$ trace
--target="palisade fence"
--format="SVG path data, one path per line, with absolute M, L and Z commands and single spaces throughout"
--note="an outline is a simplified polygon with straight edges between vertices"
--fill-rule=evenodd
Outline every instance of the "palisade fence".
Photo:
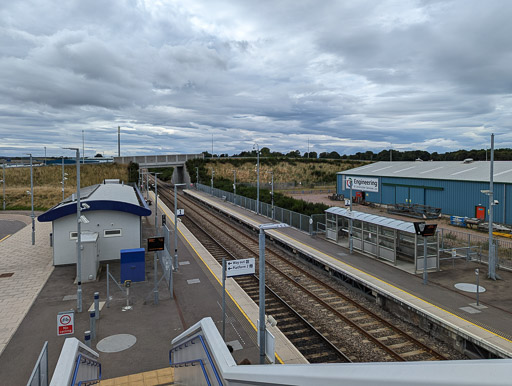
M 259 206 L 259 213 L 264 216 L 279 222 L 285 223 L 295 228 L 313 235 L 314 226 L 312 218 L 309 216 L 275 206 L 274 207 L 274 213 L 272 213 L 272 205 L 260 201 Z M 256 212 L 256 200 L 251 199 L 237 194 L 236 197 L 233 193 L 214 188 L 213 187 L 213 192 L 211 186 L 200 184 L 195 184 L 198 190 L 212 195 L 221 199 L 235 204 L 246 209 Z
M 467 248 L 468 253 L 467 260 L 473 260 L 488 264 L 488 260 L 489 238 L 487 237 L 449 229 L 441 228 L 438 231 L 440 235 L 439 241 L 441 250 L 448 250 L 454 248 Z M 512 241 L 494 238 L 496 249 L 497 261 L 498 267 L 503 269 L 512 270 Z M 477 256 L 469 253 L 469 248 L 478 249 L 482 252 Z

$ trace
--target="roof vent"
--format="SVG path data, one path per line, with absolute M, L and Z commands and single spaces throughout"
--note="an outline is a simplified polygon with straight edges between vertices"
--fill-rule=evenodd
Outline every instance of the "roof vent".
M 468 158 L 463 161 L 464 164 L 468 164 L 473 162 L 475 161 L 471 158 Z

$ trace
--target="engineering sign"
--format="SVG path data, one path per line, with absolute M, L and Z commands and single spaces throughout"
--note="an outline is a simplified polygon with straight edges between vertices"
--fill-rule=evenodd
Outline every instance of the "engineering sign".
M 378 182 L 378 178 L 358 177 L 348 177 L 348 175 L 345 179 L 346 184 L 346 188 L 349 189 L 352 187 L 352 189 L 356 190 L 372 192 L 379 192 Z

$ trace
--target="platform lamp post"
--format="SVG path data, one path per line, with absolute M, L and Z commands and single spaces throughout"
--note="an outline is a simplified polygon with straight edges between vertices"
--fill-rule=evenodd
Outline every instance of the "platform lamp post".
M 62 187 L 62 198 L 63 202 L 65 198 L 65 180 L 67 180 L 67 173 L 65 173 L 65 167 L 64 156 L 62 156 L 62 179 L 61 183 Z
M 5 173 L 5 161 L 2 165 L 3 173 L 3 177 L 2 181 L 3 185 L 3 210 L 5 211 L 6 206 L 5 193 L 5 186 L 6 182 Z
M 199 180 L 199 169 L 200 168 L 196 167 L 196 189 L 198 188 Z
M 158 229 L 158 208 L 158 204 L 157 185 L 157 175 L 161 174 L 163 173 L 156 173 L 156 172 L 152 174 L 154 174 L 155 186 L 155 231 L 159 230 Z
M 82 312 L 82 287 L 81 278 L 82 274 L 81 269 L 82 258 L 81 253 L 81 223 L 84 222 L 85 223 L 89 221 L 84 217 L 82 220 L 81 211 L 82 209 L 80 201 L 80 152 L 79 148 L 65 148 L 63 149 L 74 150 L 76 153 L 77 181 L 77 192 L 76 196 L 77 208 L 77 250 L 76 248 L 77 254 L 77 312 Z
M 275 219 L 274 210 L 274 178 L 273 171 L 268 171 L 264 172 L 267 174 L 271 174 L 271 213 L 272 214 L 271 217 L 273 221 Z
M 257 166 L 256 164 L 257 170 L 257 192 L 256 209 L 256 213 L 259 214 L 259 205 L 260 191 L 259 187 L 260 177 L 260 155 L 259 146 L 256 142 L 253 146 L 253 150 L 256 150 L 257 152 Z
M 235 206 L 236 204 L 236 169 L 233 169 L 234 177 L 233 187 L 234 195 L 234 201 L 233 199 Z
M 30 192 L 31 198 L 31 210 L 32 230 L 32 245 L 35 245 L 35 224 L 34 207 L 34 203 L 33 182 L 33 168 L 32 155 L 31 153 L 27 153 L 25 154 L 30 156 L 30 176 L 31 188 Z
M 174 232 L 175 236 L 174 245 L 175 251 L 174 262 L 175 263 L 170 266 L 174 265 L 174 270 L 177 271 L 178 269 L 178 226 L 177 209 L 178 211 L 177 204 L 177 193 L 178 187 L 182 186 L 186 186 L 186 184 L 184 183 L 180 183 L 178 184 L 174 184 L 174 222 L 175 230 Z
M 347 180 L 347 182 L 350 186 L 350 210 L 349 231 L 349 249 L 351 255 L 353 252 L 353 222 L 352 215 L 353 217 L 352 206 L 352 196 L 353 182 L 350 176 Z
M 259 333 L 260 361 L 260 364 L 265 364 L 265 332 L 266 328 L 265 319 L 265 230 L 289 227 L 289 225 L 284 223 L 268 223 L 259 225 L 259 327 L 258 325 Z
M 214 182 L 214 179 L 215 171 L 212 167 L 211 185 L 211 193 L 213 197 Z

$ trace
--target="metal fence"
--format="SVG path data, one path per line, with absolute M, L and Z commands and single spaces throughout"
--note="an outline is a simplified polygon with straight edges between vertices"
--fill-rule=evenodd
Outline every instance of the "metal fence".
M 40 354 L 27 384 L 27 386 L 48 386 L 48 343 L 47 340 L 44 344 Z
M 259 206 L 259 212 L 261 215 L 280 222 L 285 223 L 295 228 L 311 234 L 313 233 L 313 222 L 312 217 L 295 212 L 265 203 L 260 201 Z M 249 210 L 256 212 L 256 200 L 251 199 L 240 195 L 235 195 L 233 193 L 214 188 L 213 189 L 209 186 L 201 184 L 195 184 L 198 190 L 220 198 L 225 201 L 229 202 Z
M 440 247 L 442 250 L 446 250 L 454 248 L 466 248 L 468 256 L 467 257 L 468 260 L 477 260 L 487 264 L 488 260 L 489 241 L 488 237 L 450 229 L 441 228 L 439 229 L 440 237 Z M 493 239 L 495 243 L 497 252 L 497 261 L 498 267 L 510 270 L 512 270 L 512 241 L 499 239 Z M 471 254 L 469 249 L 474 250 L 478 249 L 482 252 L 478 254 Z

